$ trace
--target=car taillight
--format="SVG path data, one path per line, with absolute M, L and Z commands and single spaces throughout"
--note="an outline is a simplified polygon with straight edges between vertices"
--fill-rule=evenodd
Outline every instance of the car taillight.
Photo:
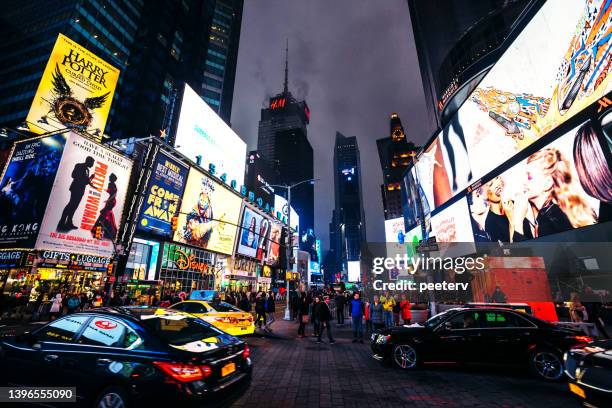
M 189 364 L 165 362 L 154 362 L 153 364 L 166 374 L 175 379 L 182 382 L 187 382 L 201 380 L 211 375 L 212 371 L 211 367 L 206 365 L 200 366 Z
M 218 322 L 226 323 L 230 323 L 231 321 L 231 319 L 227 317 L 217 317 L 214 319 Z
M 574 340 L 576 343 L 581 344 L 587 344 L 593 341 L 593 338 L 589 336 L 583 335 L 577 335 L 575 336 L 568 336 L 568 339 Z
M 250 323 L 253 323 L 254 319 L 252 315 L 249 315 L 248 320 Z
M 249 344 L 245 344 L 245 347 L 242 354 L 243 359 L 246 359 L 250 357 L 250 349 L 248 345 Z

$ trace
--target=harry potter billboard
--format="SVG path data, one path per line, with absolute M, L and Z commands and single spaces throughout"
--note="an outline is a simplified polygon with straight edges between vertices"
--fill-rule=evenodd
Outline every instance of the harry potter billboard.
M 104 130 L 120 71 L 85 48 L 61 34 L 59 34 L 46 66 L 26 120 L 31 131 L 39 134 L 68 127 L 75 127 L 101 136 Z

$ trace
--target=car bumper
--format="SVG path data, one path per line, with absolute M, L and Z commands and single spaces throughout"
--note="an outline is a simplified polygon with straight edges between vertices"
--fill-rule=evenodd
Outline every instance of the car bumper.
M 575 380 L 569 380 L 568 385 L 569 391 L 578 399 L 591 405 L 597 407 L 612 406 L 612 393 L 608 392 L 600 391 L 591 387 L 579 383 Z
M 391 345 L 389 344 L 384 344 L 378 343 L 373 341 L 371 344 L 372 356 L 375 359 L 380 361 L 388 359 L 390 357 L 390 353 Z
M 241 327 L 237 327 L 223 328 L 220 329 L 231 335 L 236 336 L 241 336 L 246 335 L 253 334 L 255 329 L 254 325 L 250 325 L 252 326 Z

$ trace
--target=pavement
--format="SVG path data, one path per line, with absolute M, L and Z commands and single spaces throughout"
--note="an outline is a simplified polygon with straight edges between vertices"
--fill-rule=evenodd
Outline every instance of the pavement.
M 297 324 L 278 319 L 273 325 L 273 334 L 256 335 L 247 339 L 251 347 L 254 364 L 253 378 L 250 386 L 243 395 L 224 406 L 241 407 L 368 407 L 525 407 L 552 408 L 581 406 L 572 397 L 565 383 L 546 383 L 533 378 L 526 369 L 485 366 L 428 365 L 414 372 L 405 372 L 372 359 L 368 340 L 364 344 L 352 343 L 352 334 L 349 325 L 339 329 L 333 322 L 333 334 L 336 340 L 335 344 L 324 343 L 317 344 L 314 337 L 297 338 Z M 312 335 L 312 325 L 307 325 L 307 334 Z
M 298 323 L 282 320 L 282 310 L 276 313 L 277 321 L 272 325 L 273 333 L 267 333 L 260 330 L 245 339 L 251 348 L 254 367 L 252 382 L 234 390 L 227 397 L 209 405 L 221 407 L 261 407 L 265 408 L 314 407 L 385 407 L 530 407 L 547 408 L 580 407 L 570 394 L 565 383 L 549 383 L 534 379 L 526 369 L 493 366 L 427 365 L 415 371 L 406 372 L 381 363 L 372 358 L 368 339 L 364 344 L 352 343 L 352 333 L 349 325 L 339 328 L 333 321 L 332 330 L 337 343 L 331 345 L 324 336 L 324 343 L 318 344 L 312 334 L 313 328 L 312 324 L 307 325 L 307 338 L 297 338 Z M 23 326 L 17 327 L 8 325 L 0 328 L 0 336 L 17 334 L 23 330 Z

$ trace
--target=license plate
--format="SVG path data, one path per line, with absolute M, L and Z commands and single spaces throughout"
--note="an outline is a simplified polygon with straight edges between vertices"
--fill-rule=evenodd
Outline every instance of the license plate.
M 236 371 L 236 364 L 232 362 L 233 363 L 229 363 L 222 367 L 221 372 L 222 377 L 224 377 Z
M 583 389 L 577 385 L 572 383 L 569 383 L 569 388 L 571 392 L 579 396 L 584 399 L 586 397 L 585 393 Z

